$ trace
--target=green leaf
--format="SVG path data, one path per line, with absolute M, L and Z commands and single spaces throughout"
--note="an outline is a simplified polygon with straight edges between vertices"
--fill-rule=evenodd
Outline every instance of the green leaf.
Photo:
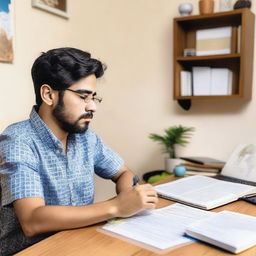
M 164 130 L 164 135 L 160 135 L 156 134 L 153 133 L 149 135 L 149 138 L 163 145 L 165 149 L 164 152 L 169 153 L 170 157 L 174 159 L 176 155 L 174 145 L 177 144 L 183 146 L 184 146 L 189 143 L 189 139 L 191 138 L 192 134 L 195 130 L 195 128 L 193 127 L 185 127 L 181 125 L 177 126 L 172 126 Z

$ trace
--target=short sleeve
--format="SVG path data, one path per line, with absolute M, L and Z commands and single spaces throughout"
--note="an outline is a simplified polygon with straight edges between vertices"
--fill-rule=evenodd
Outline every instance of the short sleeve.
M 2 193 L 1 202 L 1 206 L 7 205 L 18 199 L 29 197 L 39 197 L 43 198 L 43 191 L 41 183 L 40 176 L 38 172 L 38 162 L 36 157 L 32 149 L 27 142 L 19 138 L 14 138 L 7 135 L 0 135 L 0 181 Z
M 101 177 L 104 178 L 108 179 L 112 177 L 124 166 L 124 162 L 122 158 L 115 152 L 105 144 L 104 143 L 99 136 L 96 135 L 96 144 L 94 153 L 94 157 L 95 173 Z

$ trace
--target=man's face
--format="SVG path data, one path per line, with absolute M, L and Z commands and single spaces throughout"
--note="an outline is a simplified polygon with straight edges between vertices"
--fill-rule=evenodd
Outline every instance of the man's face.
M 69 133 L 81 133 L 85 132 L 88 128 L 89 124 L 93 117 L 93 114 L 96 110 L 96 106 L 93 100 L 92 100 L 85 104 L 85 100 L 80 97 L 82 96 L 89 97 L 89 98 L 96 94 L 96 79 L 95 75 L 90 75 L 87 77 L 81 79 L 67 89 L 74 90 L 72 91 L 67 90 L 59 92 L 59 97 L 58 102 L 54 109 L 52 113 L 57 122 L 62 129 L 63 130 Z

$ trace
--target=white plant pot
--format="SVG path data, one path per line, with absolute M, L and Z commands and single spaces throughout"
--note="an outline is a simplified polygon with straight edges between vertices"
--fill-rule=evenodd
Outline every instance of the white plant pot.
M 184 160 L 173 158 L 165 158 L 165 170 L 169 173 L 173 173 L 173 169 L 178 165 L 180 165 L 183 161 Z

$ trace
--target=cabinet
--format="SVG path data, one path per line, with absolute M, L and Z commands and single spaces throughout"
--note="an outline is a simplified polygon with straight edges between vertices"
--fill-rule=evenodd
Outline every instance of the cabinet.
M 173 40 L 174 44 L 173 54 L 174 62 L 174 99 L 180 101 L 185 100 L 212 99 L 232 99 L 243 98 L 250 99 L 252 90 L 253 57 L 254 49 L 254 15 L 249 9 L 245 8 L 226 12 L 222 12 L 204 15 L 198 15 L 175 18 L 174 21 L 174 36 Z M 232 84 L 232 95 L 181 96 L 181 83 L 180 75 L 182 70 L 187 71 L 192 71 L 192 68 L 198 66 L 217 68 L 227 68 L 231 70 L 233 75 Z M 226 54 L 203 56 L 184 56 L 184 48 L 196 48 L 196 30 L 230 26 L 232 27 L 231 40 L 231 54 Z

